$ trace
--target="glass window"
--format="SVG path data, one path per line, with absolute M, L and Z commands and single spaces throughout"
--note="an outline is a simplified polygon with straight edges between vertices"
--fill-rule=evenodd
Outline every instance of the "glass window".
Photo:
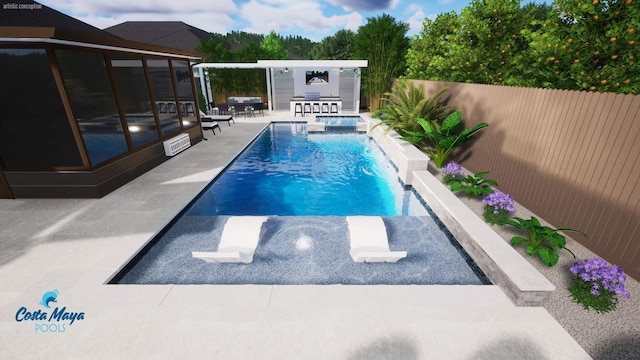
M 154 99 L 156 103 L 162 134 L 165 138 L 172 134 L 181 131 L 178 113 L 178 108 L 174 92 L 168 60 L 164 59 L 148 59 L 147 63 Z
M 116 84 L 120 98 L 120 103 L 123 107 L 125 114 L 127 125 L 134 149 L 159 139 L 154 113 L 152 108 L 142 60 L 143 59 L 124 55 L 113 55 L 111 62 Z
M 196 119 L 194 95 L 189 66 L 188 62 L 183 60 L 173 60 L 172 65 L 176 81 L 179 103 L 179 107 L 183 125 L 185 127 L 195 126 L 197 123 Z
M 102 53 L 65 50 L 56 50 L 57 57 L 61 73 L 73 112 L 79 125 L 90 160 L 93 165 L 98 164 L 128 151 L 121 121 L 118 113 L 106 67 Z
M 48 57 L 44 49 L 0 49 L 0 107 L 3 113 L 0 117 L 0 154 L 7 169 L 40 169 L 56 167 L 79 167 L 83 166 L 78 147 L 72 133 L 68 118 L 63 106 L 60 95 L 52 74 Z

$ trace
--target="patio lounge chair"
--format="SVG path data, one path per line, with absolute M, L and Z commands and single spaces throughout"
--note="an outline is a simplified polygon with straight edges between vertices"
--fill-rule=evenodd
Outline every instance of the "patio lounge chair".
M 215 130 L 216 128 L 221 131 L 219 124 L 215 121 L 205 119 L 204 116 L 201 116 L 201 122 L 202 130 L 211 130 L 215 136 Z M 205 140 L 209 140 L 205 137 L 204 136 L 204 132 L 203 135 L 203 139 Z
M 227 263 L 251 263 L 253 260 L 254 253 L 260 240 L 260 234 L 263 223 L 267 220 L 267 216 L 240 216 L 229 218 L 224 226 L 217 252 L 192 252 L 192 257 L 201 259 L 208 262 Z
M 207 115 L 201 114 L 201 121 L 213 121 L 217 122 L 226 121 L 230 127 L 231 122 L 235 122 L 232 115 Z
M 347 220 L 349 231 L 351 249 L 350 254 L 355 262 L 395 262 L 407 256 L 407 251 L 390 251 L 386 229 L 382 218 L 375 216 L 347 216 Z

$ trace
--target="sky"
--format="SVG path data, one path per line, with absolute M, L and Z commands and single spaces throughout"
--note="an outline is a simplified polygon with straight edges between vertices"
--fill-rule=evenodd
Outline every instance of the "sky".
M 40 3 L 101 29 L 127 21 L 181 21 L 209 32 L 224 34 L 233 31 L 242 31 L 267 35 L 272 30 L 283 36 L 302 36 L 317 42 L 341 29 L 349 29 L 356 32 L 358 27 L 367 23 L 367 18 L 377 17 L 385 13 L 393 16 L 396 20 L 408 23 L 410 27 L 409 36 L 420 32 L 422 21 L 427 17 L 434 19 L 439 14 L 454 10 L 458 12 L 469 4 L 471 0 L 185 0 L 181 1 L 167 0 L 41 0 Z

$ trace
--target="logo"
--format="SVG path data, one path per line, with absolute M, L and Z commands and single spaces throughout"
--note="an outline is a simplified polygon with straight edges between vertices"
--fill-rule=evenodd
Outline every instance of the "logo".
M 50 314 L 47 309 L 51 309 L 52 304 L 57 304 L 60 292 L 56 289 L 43 293 L 39 303 L 45 310 L 39 309 L 32 311 L 24 306 L 20 307 L 15 314 L 15 320 L 19 323 L 27 323 L 34 324 L 35 332 L 44 333 L 62 333 L 67 331 L 67 326 L 69 328 L 77 322 L 85 319 L 85 312 L 75 312 L 71 311 L 65 306 L 61 308 L 56 306 Z
M 46 292 L 42 297 L 40 304 L 41 305 L 48 309 L 50 308 L 49 302 L 50 303 L 52 302 L 57 303 L 57 299 L 59 292 L 56 288 L 55 290 Z

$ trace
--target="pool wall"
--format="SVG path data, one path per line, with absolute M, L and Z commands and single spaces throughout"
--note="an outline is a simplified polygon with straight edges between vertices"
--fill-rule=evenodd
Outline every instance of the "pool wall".
M 367 132 L 370 137 L 374 139 L 387 155 L 397 168 L 399 177 L 405 185 L 413 185 L 413 171 L 420 170 L 427 170 L 429 163 L 429 157 L 413 145 L 405 141 L 400 140 L 400 136 L 396 131 L 391 131 L 385 134 L 387 127 L 383 125 L 373 128 L 377 121 L 363 115 L 363 119 L 367 122 Z
M 399 176 L 404 183 L 413 187 L 451 232 L 494 284 L 498 285 L 517 306 L 541 306 L 545 298 L 555 290 L 555 286 L 526 260 L 510 245 L 432 174 L 428 169 L 429 157 L 411 144 L 401 140 L 399 135 L 394 131 L 390 131 L 385 135 L 387 127 L 383 125 L 372 128 L 378 121 L 362 114 L 362 116 L 368 124 L 368 133 L 388 155 L 398 168 Z

